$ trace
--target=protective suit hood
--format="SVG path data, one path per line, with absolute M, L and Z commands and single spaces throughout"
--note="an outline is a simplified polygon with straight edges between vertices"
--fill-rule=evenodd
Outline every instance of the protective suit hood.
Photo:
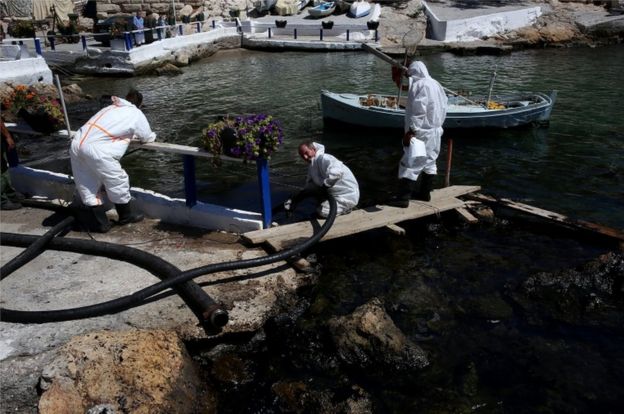
M 324 154 L 325 152 L 325 146 L 319 143 L 313 142 L 313 145 L 316 150 L 315 158 L 317 158 L 319 156 Z
M 429 78 L 430 76 L 426 67 L 424 63 L 420 61 L 413 61 L 415 62 L 411 63 L 408 69 L 408 76 L 412 78 L 418 79 Z

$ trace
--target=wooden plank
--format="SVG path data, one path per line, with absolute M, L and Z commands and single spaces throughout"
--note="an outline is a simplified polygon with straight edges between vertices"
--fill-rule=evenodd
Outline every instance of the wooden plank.
M 390 225 L 384 226 L 393 233 L 397 235 L 398 235 L 402 236 L 406 234 L 406 230 L 403 228 L 397 225 L 393 224 L 388 224 Z
M 405 209 L 386 206 L 377 206 L 356 210 L 347 215 L 337 217 L 333 227 L 340 226 L 340 228 L 351 226 L 354 230 L 363 227 L 363 231 L 376 227 L 364 227 L 369 220 L 374 220 L 375 226 L 380 227 L 433 214 L 442 209 L 448 209 L 462 206 L 464 204 L 453 198 L 480 190 L 479 186 L 452 186 L 432 191 L 432 202 L 412 201 L 410 207 Z M 323 224 L 324 220 L 311 221 L 298 223 L 247 232 L 242 235 L 243 240 L 252 244 L 258 244 L 270 239 L 281 238 L 288 238 L 288 235 L 299 236 L 310 228 L 318 228 Z M 449 207 L 442 201 L 453 199 L 453 207 Z M 382 212 L 381 218 L 374 218 L 377 212 Z M 415 209 L 415 205 L 420 207 Z
M 624 232 L 620 230 L 607 227 L 602 225 L 580 220 L 573 219 L 561 214 L 507 199 L 498 199 L 482 194 L 471 194 L 469 197 L 487 203 L 493 203 L 518 211 L 539 217 L 559 224 L 578 229 L 588 231 L 612 238 L 620 241 L 624 241 Z
M 472 224 L 478 223 L 479 220 L 466 209 L 463 207 L 459 207 L 461 208 L 456 208 L 455 210 L 465 222 Z
M 342 237 L 377 228 L 381 228 L 390 224 L 424 217 L 463 206 L 463 200 L 452 198 L 428 203 L 412 201 L 409 208 L 401 208 L 386 206 L 378 206 L 372 209 L 357 210 L 347 215 L 338 217 L 331 228 L 321 241 Z M 283 249 L 306 240 L 314 234 L 322 224 L 318 221 L 306 221 L 282 227 L 287 231 L 281 233 L 273 234 L 267 240 L 273 245 Z
M 154 142 L 142 144 L 136 141 L 131 142 L 132 150 L 137 148 L 184 155 L 191 155 L 195 157 L 208 158 L 214 158 L 213 154 L 201 148 L 177 144 L 158 142 Z M 243 159 L 230 157 L 221 154 L 220 159 L 228 161 L 243 162 Z

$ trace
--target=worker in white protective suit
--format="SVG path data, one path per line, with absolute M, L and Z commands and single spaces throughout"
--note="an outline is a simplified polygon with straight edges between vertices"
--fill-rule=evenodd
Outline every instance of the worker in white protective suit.
M 141 221 L 144 217 L 133 208 L 128 175 L 121 166 L 119 161 L 126 151 L 132 138 L 145 143 L 154 141 L 156 137 L 140 107 L 142 103 L 142 93 L 132 89 L 124 99 L 113 96 L 111 104 L 98 112 L 74 134 L 70 149 L 70 159 L 77 192 L 83 204 L 88 210 L 86 214 L 82 208 L 81 217 L 92 231 L 106 232 L 112 227 L 106 215 L 106 209 L 101 191 L 102 186 L 108 198 L 115 205 L 119 218 L 117 224 L 121 225 Z
M 303 160 L 309 163 L 306 185 L 302 191 L 284 203 L 285 211 L 291 211 L 296 203 L 311 193 L 316 193 L 323 190 L 334 197 L 337 203 L 337 215 L 347 214 L 356 206 L 359 200 L 359 185 L 351 170 L 342 162 L 335 157 L 325 152 L 325 147 L 321 144 L 309 141 L 302 143 L 299 147 L 299 154 Z M 329 216 L 329 202 L 325 199 L 317 209 L 317 214 L 323 218 Z
M 446 117 L 448 101 L 444 88 L 430 76 L 424 63 L 420 61 L 415 61 L 408 67 L 407 76 L 409 81 L 407 101 L 404 121 L 403 154 L 400 162 L 398 176 L 400 181 L 398 194 L 390 200 L 389 205 L 407 208 L 411 198 L 430 202 L 430 195 L 437 170 L 436 161 L 439 155 L 443 130 L 442 126 Z

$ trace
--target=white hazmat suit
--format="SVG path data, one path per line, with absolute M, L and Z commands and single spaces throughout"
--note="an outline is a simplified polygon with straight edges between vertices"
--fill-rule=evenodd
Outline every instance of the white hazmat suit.
M 357 204 L 360 196 L 358 183 L 355 177 L 349 168 L 342 162 L 330 154 L 325 153 L 325 149 L 324 145 L 317 143 L 311 143 L 317 151 L 309 164 L 308 171 L 306 189 L 314 186 L 327 188 L 328 193 L 332 195 L 336 200 L 337 204 L 337 215 L 345 214 L 351 211 Z M 329 213 L 329 201 L 324 201 L 319 207 L 317 211 L 321 217 L 327 217 Z
M 110 201 L 116 204 L 127 204 L 131 200 L 129 180 L 128 176 L 121 166 L 119 161 L 126 151 L 132 138 L 137 138 L 144 143 L 154 141 L 156 137 L 142 111 L 131 103 L 118 97 L 112 97 L 112 105 L 105 107 L 96 114 L 74 134 L 71 144 L 70 151 L 71 164 L 77 191 L 83 203 L 89 207 L 100 206 L 103 202 L 98 194 L 102 184 Z
M 415 181 L 423 170 L 426 174 L 436 175 L 437 171 L 436 161 L 440 152 L 441 138 L 443 131 L 442 126 L 446 116 L 448 99 L 442 86 L 430 76 L 424 63 L 415 60 L 408 68 L 409 86 L 404 124 L 405 133 L 410 131 L 414 133 L 409 146 L 404 146 L 404 151 L 399 168 L 399 177 Z

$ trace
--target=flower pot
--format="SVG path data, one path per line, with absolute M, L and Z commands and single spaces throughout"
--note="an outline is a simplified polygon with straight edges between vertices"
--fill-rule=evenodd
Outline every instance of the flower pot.
M 377 29 L 379 25 L 379 21 L 374 21 L 370 20 L 368 21 L 367 22 L 367 26 L 369 30 L 375 30 Z
M 224 154 L 229 156 L 233 155 L 231 150 L 236 147 L 237 137 L 237 133 L 235 129 L 231 128 L 226 128 L 220 133 L 219 137 L 221 141 L 222 149 Z
M 334 24 L 334 22 L 332 21 L 322 21 L 321 24 L 323 29 L 332 29 Z
M 281 28 L 285 28 L 287 24 L 287 20 L 275 20 L 275 23 L 276 27 Z
M 33 112 L 22 107 L 18 112 L 18 116 L 20 116 L 34 131 L 39 132 L 45 134 L 49 134 L 57 130 L 54 125 L 50 117 L 46 112 L 41 110 Z
M 117 50 L 124 51 L 126 50 L 126 46 L 125 39 L 121 38 L 111 38 L 110 41 L 110 46 L 111 50 Z

